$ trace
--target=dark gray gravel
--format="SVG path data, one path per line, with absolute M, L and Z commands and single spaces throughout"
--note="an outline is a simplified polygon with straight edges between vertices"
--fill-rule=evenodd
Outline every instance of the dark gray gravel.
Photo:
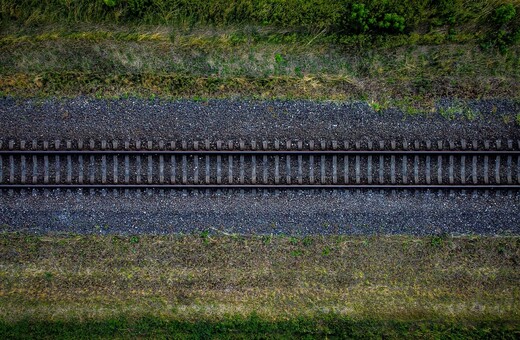
M 278 193 L 253 193 L 249 191 L 242 193 L 186 193 L 171 191 L 155 194 L 130 192 L 126 197 L 122 192 L 117 196 L 111 191 L 104 196 L 100 193 L 79 195 L 69 192 L 30 193 L 9 195 L 5 190 L 0 199 L 0 224 L 3 230 L 11 230 L 40 233 L 57 232 L 96 233 L 121 233 L 125 234 L 144 233 L 156 234 L 169 233 L 191 233 L 203 231 L 248 234 L 347 234 L 409 234 L 413 235 L 448 234 L 516 235 L 520 233 L 520 195 L 503 193 L 499 196 L 469 193 L 465 195 L 458 193 L 454 194 L 390 192 L 373 192 L 369 191 L 351 192 L 334 191 L 330 192 L 291 191 Z
M 417 116 L 410 116 L 396 110 L 388 110 L 382 113 L 376 113 L 366 103 L 318 103 L 307 101 L 252 101 L 210 100 L 206 102 L 182 101 L 167 102 L 136 99 L 97 100 L 80 97 L 73 99 L 23 100 L 8 98 L 0 99 L 0 138 L 17 140 L 92 139 L 192 140 L 209 139 L 213 141 L 236 139 L 253 140 L 295 139 L 308 140 L 314 139 L 341 140 L 400 140 L 404 138 L 409 140 L 512 139 L 520 139 L 520 125 L 515 123 L 515 115 L 520 113 L 520 104 L 513 101 L 501 100 L 472 102 L 467 105 L 478 115 L 475 120 L 464 119 L 463 109 L 455 110 L 455 118 L 450 120 L 438 114 L 425 114 Z M 438 103 L 438 107 L 460 107 L 460 103 L 446 100 Z
M 9 195 L 4 191 L 0 198 L 0 224 L 4 230 L 39 232 L 126 233 L 190 233 L 205 230 L 244 234 L 259 233 L 309 234 L 318 233 L 367 234 L 406 234 L 421 235 L 441 233 L 499 235 L 520 234 L 520 195 L 456 195 L 399 192 L 395 194 L 364 191 L 358 193 L 337 191 L 333 192 L 290 191 L 279 195 L 247 192 L 243 194 L 218 193 L 203 194 L 167 192 L 164 196 L 132 193 L 115 197 L 113 193 L 79 195 L 75 193 L 18 194 Z M 478 118 L 469 121 L 461 111 L 452 119 L 447 119 L 438 114 L 411 116 L 395 110 L 376 113 L 366 103 L 318 103 L 307 101 L 277 101 L 271 102 L 220 100 L 204 102 L 182 101 L 169 102 L 134 99 L 98 100 L 79 97 L 74 99 L 20 100 L 9 98 L 0 98 L 0 140 L 31 140 L 126 139 L 157 140 L 270 140 L 387 140 L 469 140 L 520 139 L 520 126 L 514 122 L 516 114 L 520 113 L 520 103 L 504 100 L 472 102 L 468 104 Z M 439 103 L 439 107 L 457 106 L 461 104 L 446 100 Z

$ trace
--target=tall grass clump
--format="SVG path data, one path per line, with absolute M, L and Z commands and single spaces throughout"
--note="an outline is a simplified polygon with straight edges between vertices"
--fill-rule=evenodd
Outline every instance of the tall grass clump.
M 516 13 L 520 8 L 520 0 L 336 0 L 45 0 L 0 0 L 0 18 L 2 23 L 15 22 L 30 25 L 88 22 L 101 23 L 170 24 L 209 25 L 265 25 L 302 30 L 309 32 L 325 32 L 337 34 L 387 34 L 428 30 L 439 26 L 462 27 L 494 27 L 499 14 L 513 26 L 520 21 Z M 504 8 L 504 12 L 495 12 L 500 8 Z M 515 14 L 511 16 L 511 9 L 515 10 Z

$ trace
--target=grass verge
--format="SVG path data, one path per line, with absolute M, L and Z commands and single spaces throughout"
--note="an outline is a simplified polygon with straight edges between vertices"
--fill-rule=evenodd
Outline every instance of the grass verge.
M 203 29 L 175 34 L 169 28 L 141 29 L 119 27 L 117 31 L 111 32 L 98 25 L 82 31 L 71 32 L 53 27 L 35 28 L 31 34 L 8 34 L 0 37 L 0 94 L 21 97 L 73 96 L 84 95 L 103 97 L 134 96 L 148 98 L 200 98 L 244 97 L 265 99 L 366 100 L 381 109 L 391 106 L 429 111 L 437 100 L 447 97 L 465 99 L 505 98 L 517 99 L 520 92 L 520 46 L 513 46 L 505 53 L 483 50 L 475 42 L 457 43 L 424 44 L 420 42 L 396 44 L 397 40 L 365 47 L 346 46 L 309 37 L 303 38 L 265 29 L 262 34 L 255 34 L 251 29 L 244 31 L 230 28 L 213 30 Z M 269 37 L 277 37 L 282 40 L 271 41 Z
M 403 236 L 387 237 L 257 237 L 219 236 L 208 234 L 177 236 L 35 236 L 13 233 L 2 233 L 0 239 L 0 331 L 10 336 L 41 335 L 50 336 L 83 336 L 92 331 L 99 336 L 123 336 L 192 333 L 196 328 L 212 334 L 235 332 L 240 335 L 262 332 L 273 335 L 352 335 L 364 333 L 396 337 L 435 336 L 454 334 L 485 337 L 491 334 L 517 335 L 520 316 L 519 282 L 520 237 L 441 237 L 419 238 Z

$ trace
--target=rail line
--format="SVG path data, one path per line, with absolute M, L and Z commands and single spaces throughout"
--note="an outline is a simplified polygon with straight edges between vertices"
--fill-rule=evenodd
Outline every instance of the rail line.
M 250 143 L 230 141 L 226 144 L 222 142 L 147 142 L 91 141 L 87 143 L 80 141 L 38 141 L 0 142 L 0 189 L 78 189 L 82 188 L 101 189 L 286 189 L 471 189 L 520 189 L 520 141 L 458 141 L 446 141 L 383 142 L 375 143 L 324 141 L 318 143 L 298 141 Z

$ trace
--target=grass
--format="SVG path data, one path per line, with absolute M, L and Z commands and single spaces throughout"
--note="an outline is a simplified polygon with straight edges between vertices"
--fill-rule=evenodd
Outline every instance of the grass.
M 519 332 L 520 313 L 518 280 L 519 276 L 520 237 L 442 237 L 420 238 L 404 236 L 384 237 L 268 237 L 221 236 L 210 234 L 175 236 L 86 236 L 74 235 L 36 236 L 14 233 L 2 233 L 0 239 L 0 334 L 21 337 L 38 334 L 48 336 L 86 336 L 92 331 L 100 336 L 126 336 L 192 333 L 197 328 L 209 334 L 252 334 L 260 330 L 274 336 L 331 335 L 361 334 L 365 332 L 393 337 L 440 336 L 450 334 L 483 337 L 500 334 L 511 337 Z
M 366 31 L 378 34 L 387 34 L 395 31 L 391 29 L 385 29 L 386 16 L 400 17 L 404 26 L 402 30 L 408 32 L 422 30 L 428 27 L 437 27 L 448 25 L 453 28 L 461 28 L 480 26 L 496 21 L 496 12 L 501 6 L 510 4 L 514 8 L 520 5 L 519 0 L 475 0 L 470 2 L 463 0 L 445 1 L 417 0 L 290 0 L 235 0 L 231 1 L 215 0 L 114 0 L 95 1 L 83 0 L 70 1 L 52 0 L 41 2 L 30 0 L 3 0 L 1 4 L 0 18 L 2 22 L 11 21 L 22 23 L 26 25 L 39 25 L 60 22 L 74 23 L 79 22 L 98 22 L 135 23 L 179 25 L 192 25 L 196 24 L 222 26 L 246 24 L 266 25 L 280 27 L 299 28 L 306 31 L 322 31 L 348 33 Z M 352 15 L 361 4 L 364 8 L 365 15 Z M 513 22 L 518 22 L 518 18 L 513 17 Z
M 147 98 L 207 98 L 242 97 L 266 99 L 361 100 L 369 102 L 377 111 L 392 106 L 404 108 L 408 111 L 430 111 L 439 99 L 448 97 L 464 99 L 501 98 L 518 99 L 519 89 L 520 0 L 393 1 L 278 0 L 190 1 L 168 0 L 46 1 L 42 2 L 5 0 L 0 3 L 0 93 L 4 96 L 26 97 L 73 96 L 117 97 L 130 95 Z
M 429 44 L 422 45 L 418 42 L 398 44 L 391 39 L 379 46 L 354 47 L 307 37 L 287 35 L 279 30 L 265 29 L 256 33 L 253 29 L 224 28 L 173 32 L 171 28 L 140 29 L 120 27 L 112 32 L 98 25 L 90 31 L 68 31 L 54 26 L 32 29 L 32 33 L 22 32 L 0 36 L 0 92 L 5 95 L 31 97 L 90 95 L 100 97 L 117 97 L 130 95 L 147 98 L 205 98 L 244 97 L 265 99 L 282 98 L 349 100 L 366 100 L 378 108 L 394 106 L 431 111 L 439 98 L 456 97 L 462 99 L 517 98 L 519 93 L 520 59 L 518 46 L 513 46 L 504 54 L 482 50 L 476 42 Z M 294 37 L 283 41 L 284 36 Z

